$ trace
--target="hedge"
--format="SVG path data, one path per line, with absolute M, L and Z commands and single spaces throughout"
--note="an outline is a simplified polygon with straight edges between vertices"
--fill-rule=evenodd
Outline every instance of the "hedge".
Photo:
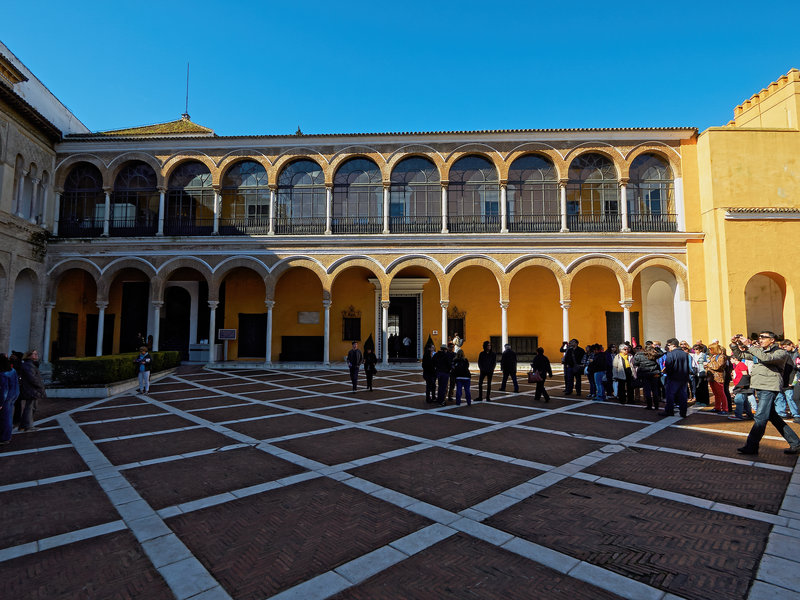
M 133 378 L 137 376 L 135 360 L 139 353 L 116 354 L 97 357 L 73 358 L 56 361 L 53 368 L 53 378 L 63 385 L 72 386 L 80 386 L 98 384 L 106 384 Z M 180 352 L 176 351 L 150 352 L 152 360 L 151 371 L 155 372 L 174 367 L 180 364 Z

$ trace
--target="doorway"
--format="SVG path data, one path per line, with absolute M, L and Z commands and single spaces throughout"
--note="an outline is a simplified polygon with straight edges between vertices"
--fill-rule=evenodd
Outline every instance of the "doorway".
M 417 356 L 418 336 L 418 300 L 417 296 L 409 297 L 399 297 L 391 296 L 388 312 L 388 338 L 389 360 L 396 362 L 416 361 L 419 357 Z
M 266 337 L 267 313 L 248 314 L 244 313 L 239 313 L 239 325 L 238 358 L 256 358 L 265 357 L 266 353 Z
M 160 337 L 159 350 L 175 350 L 180 351 L 183 360 L 187 360 L 190 341 L 190 327 L 191 298 L 190 294 L 186 289 L 176 286 L 170 286 L 165 289 L 165 307 L 160 325 Z

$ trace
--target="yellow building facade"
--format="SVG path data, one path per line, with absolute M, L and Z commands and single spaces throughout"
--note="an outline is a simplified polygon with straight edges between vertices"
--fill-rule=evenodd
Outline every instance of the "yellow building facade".
M 508 341 L 525 361 L 539 345 L 554 359 L 563 340 L 578 338 L 582 344 L 677 338 L 708 341 L 767 328 L 796 340 L 800 313 L 794 297 L 800 265 L 791 245 L 800 232 L 800 127 L 800 73 L 794 69 L 736 109 L 734 122 L 699 133 L 693 128 L 584 129 L 273 136 L 218 136 L 187 118 L 143 128 L 65 135 L 55 144 L 51 202 L 44 207 L 41 226 L 51 234 L 31 304 L 43 307 L 41 332 L 32 331 L 31 343 L 43 346 L 46 359 L 130 351 L 150 336 L 155 349 L 180 349 L 189 359 L 269 364 L 342 361 L 353 340 L 373 346 L 382 361 L 417 362 L 429 340 L 438 346 L 458 332 L 471 361 L 487 339 L 498 349 Z M 224 343 L 220 329 L 235 337 Z

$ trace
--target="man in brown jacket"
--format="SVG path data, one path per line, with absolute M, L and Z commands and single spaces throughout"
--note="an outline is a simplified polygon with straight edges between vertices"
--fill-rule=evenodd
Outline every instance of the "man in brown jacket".
M 750 386 L 756 393 L 758 404 L 753 424 L 745 445 L 737 450 L 738 454 L 757 455 L 760 441 L 764 435 L 767 421 L 771 422 L 789 444 L 789 448 L 783 451 L 787 454 L 797 454 L 800 450 L 800 439 L 778 414 L 775 408 L 775 398 L 782 388 L 783 370 L 790 355 L 777 345 L 775 332 L 763 331 L 759 334 L 757 342 L 737 336 L 732 339 L 732 351 L 739 360 L 754 359 L 758 361 L 752 369 Z

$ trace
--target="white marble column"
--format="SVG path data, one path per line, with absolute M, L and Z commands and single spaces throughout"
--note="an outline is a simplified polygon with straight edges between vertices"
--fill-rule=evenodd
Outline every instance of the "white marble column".
M 208 336 L 209 346 L 209 362 L 216 362 L 216 357 L 214 351 L 214 344 L 216 336 L 216 310 L 219 304 L 219 301 L 208 301 L 209 311 L 209 332 Z
M 28 173 L 24 171 L 20 176 L 18 180 L 18 185 L 16 193 L 16 199 L 14 203 L 15 210 L 14 211 L 18 217 L 23 217 L 23 210 L 22 203 L 24 195 L 24 183 Z
M 560 302 L 562 309 L 562 339 L 568 341 L 570 340 L 569 313 L 569 309 L 571 305 L 571 301 L 567 300 L 563 300 Z
M 566 191 L 567 181 L 562 179 L 559 183 L 560 196 L 561 230 L 559 230 L 563 233 L 569 232 L 567 221 L 567 195 Z
M 271 300 L 266 300 L 265 303 L 267 310 L 266 345 L 266 365 L 272 365 L 272 340 L 273 318 L 273 310 L 275 302 Z
M 96 356 L 102 356 L 103 352 L 104 325 L 105 311 L 109 302 L 105 302 L 97 301 L 96 305 L 99 311 L 98 315 L 97 336 Z
M 109 236 L 110 229 L 111 211 L 111 193 L 109 189 L 104 190 L 105 195 L 104 212 L 103 227 L 103 231 L 102 236 L 107 237 Z
M 500 198 L 501 220 L 501 226 L 500 233 L 508 233 L 508 215 L 507 192 L 507 183 L 500 183 Z
M 164 302 L 160 301 L 152 301 L 153 311 L 153 345 L 152 350 L 155 352 L 159 350 L 160 322 L 160 311 L 164 304 Z
M 629 221 L 629 215 L 627 197 L 627 180 L 620 180 L 620 197 L 621 217 L 622 223 L 621 232 L 630 232 Z
M 59 224 L 60 216 L 61 192 L 55 192 L 55 202 L 53 220 L 53 225 L 52 232 L 54 236 L 58 236 Z
M 48 302 L 44 303 L 45 313 L 45 319 L 44 342 L 42 350 L 41 357 L 43 363 L 49 363 L 51 340 L 52 316 L 52 311 L 56 304 L 52 302 Z
M 276 186 L 270 186 L 270 193 L 269 214 L 268 235 L 275 235 L 275 215 L 276 193 Z M 270 362 L 269 357 L 267 362 Z
M 39 195 L 41 187 L 41 179 L 37 178 L 31 178 L 32 188 L 30 209 L 29 222 L 33 224 L 37 223 L 37 219 L 39 202 Z
M 509 301 L 500 301 L 501 311 L 501 340 L 502 348 L 500 349 L 501 353 L 508 342 L 508 327 L 507 314 L 509 305 Z
M 327 299 L 322 301 L 324 309 L 324 338 L 323 361 L 326 366 L 330 365 L 330 308 L 332 301 Z
M 332 235 L 332 185 L 326 184 L 326 214 L 325 235 Z
M 212 235 L 219 235 L 219 220 L 221 208 L 221 194 L 219 189 L 214 188 L 213 205 L 213 226 Z
M 632 329 L 631 322 L 631 315 L 630 310 L 633 303 L 630 299 L 619 303 L 623 309 L 623 326 L 624 332 L 623 336 L 625 341 L 631 342 Z
M 383 234 L 390 234 L 389 223 L 390 199 L 390 188 L 388 184 L 384 184 L 383 189 Z
M 388 311 L 390 303 L 389 301 L 381 301 L 382 318 L 381 321 L 381 335 L 383 352 L 382 361 L 383 365 L 388 365 L 389 361 L 388 336 Z
M 165 199 L 166 191 L 163 189 L 159 189 L 159 202 L 158 223 L 157 236 L 164 236 L 165 207 Z
M 441 208 L 442 218 L 442 228 L 441 233 L 445 234 L 449 233 L 448 224 L 448 182 L 441 182 L 442 190 L 442 204 Z
M 441 345 L 446 345 L 448 342 L 448 333 L 447 328 L 448 324 L 447 311 L 449 305 L 449 301 L 440 301 L 440 305 L 442 309 L 441 318 Z

